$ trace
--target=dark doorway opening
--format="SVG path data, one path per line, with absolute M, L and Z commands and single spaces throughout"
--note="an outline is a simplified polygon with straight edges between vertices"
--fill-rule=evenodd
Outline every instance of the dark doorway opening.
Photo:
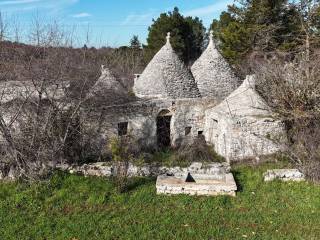
M 170 128 L 172 115 L 163 114 L 159 114 L 159 115 L 157 118 L 157 140 L 158 146 L 160 149 L 164 149 L 170 147 L 171 145 L 171 139 Z
M 118 124 L 118 136 L 123 136 L 127 135 L 128 129 L 128 122 L 121 122 L 119 123 Z

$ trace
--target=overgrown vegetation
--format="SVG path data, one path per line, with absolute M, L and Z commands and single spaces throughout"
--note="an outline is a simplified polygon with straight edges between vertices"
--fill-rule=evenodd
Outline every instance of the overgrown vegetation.
M 7 19 L 2 18 L 0 13 L 0 22 L 6 25 L 0 24 L 0 81 L 1 86 L 0 101 L 0 122 L 1 144 L 0 170 L 2 177 L 21 178 L 28 180 L 36 180 L 60 162 L 81 163 L 87 159 L 98 158 L 101 145 L 97 146 L 97 130 L 89 127 L 86 120 L 79 115 L 94 111 L 99 116 L 102 110 L 101 103 L 110 104 L 118 103 L 121 97 L 126 101 L 132 98 L 128 96 L 120 96 L 112 92 L 94 99 L 94 103 L 88 100 L 89 90 L 95 83 L 101 74 L 100 68 L 102 64 L 107 64 L 113 71 L 125 89 L 130 90 L 133 79 L 133 73 L 141 71 L 142 59 L 142 51 L 140 47 L 134 46 L 127 48 L 112 49 L 108 48 L 96 49 L 85 46 L 81 48 L 73 48 L 72 44 L 74 40 L 66 31 L 55 23 L 47 25 L 37 18 L 29 32 L 31 45 L 6 41 L 11 30 L 11 25 L 7 25 Z
M 320 181 L 320 136 L 319 132 L 320 120 L 320 72 L 319 68 L 320 64 L 318 54 L 311 54 L 309 59 L 305 54 L 298 57 L 292 63 L 287 63 L 279 59 L 275 59 L 256 66 L 257 80 L 258 78 L 257 88 L 268 104 L 278 116 L 281 119 L 286 123 L 289 143 L 286 152 L 290 159 L 301 169 L 302 169 L 309 178 L 315 181 Z
M 173 149 L 169 149 L 162 151 L 157 152 L 152 156 L 150 160 L 147 159 L 147 163 L 149 161 L 171 167 L 179 166 L 180 167 L 188 167 L 193 162 L 211 163 L 214 162 L 224 162 L 225 160 L 224 158 L 216 153 L 213 147 L 207 144 L 203 136 L 198 136 L 200 137 L 194 139 L 194 141 L 190 142 L 183 143 L 179 148 Z
M 193 162 L 201 162 L 205 163 L 212 162 L 222 162 L 226 160 L 221 156 L 216 153 L 213 147 L 207 144 L 205 139 L 204 136 L 200 135 L 193 142 L 188 144 L 183 144 L 178 150 L 177 148 L 176 157 L 176 161 L 178 162 L 182 162 L 188 165 L 189 165 Z
M 128 185 L 128 172 L 129 164 L 134 162 L 134 160 L 138 153 L 136 145 L 133 137 L 129 135 L 125 136 L 119 137 L 118 138 L 114 138 L 110 141 L 110 145 L 109 147 L 111 151 L 113 165 L 116 169 L 116 174 L 114 177 L 114 181 L 116 184 L 117 189 L 119 193 L 121 193 L 127 191 Z
M 8 240 L 13 239 L 80 239 L 218 239 L 317 239 L 320 234 L 320 198 L 320 187 L 309 183 L 277 182 L 263 183 L 262 174 L 266 169 L 285 167 L 284 165 L 265 164 L 261 166 L 236 166 L 233 170 L 239 189 L 236 198 L 223 196 L 217 197 L 157 196 L 155 192 L 155 179 L 136 178 L 129 186 L 129 192 L 122 194 L 118 194 L 112 182 L 103 178 L 86 177 L 56 173 L 48 181 L 29 185 L 21 183 L 0 183 L 0 238 Z
M 211 27 L 214 31 L 221 53 L 233 63 L 243 75 L 253 73 L 257 75 L 257 89 L 276 114 L 279 119 L 286 123 L 289 143 L 286 150 L 287 155 L 296 166 L 304 171 L 309 178 L 315 181 L 320 181 L 320 166 L 319 155 L 320 143 L 318 131 L 320 115 L 319 80 L 320 75 L 319 66 L 320 27 L 319 23 L 320 11 L 320 0 L 300 0 L 294 1 L 282 0 L 278 1 L 262 0 L 239 0 L 236 4 L 230 5 L 227 11 L 222 13 L 219 20 L 214 20 Z

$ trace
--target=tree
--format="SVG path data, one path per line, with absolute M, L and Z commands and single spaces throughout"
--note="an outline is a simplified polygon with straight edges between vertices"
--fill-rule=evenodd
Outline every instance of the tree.
M 194 18 L 188 16 L 185 20 L 191 29 L 191 34 L 187 37 L 189 37 L 189 39 L 186 43 L 187 59 L 191 62 L 192 62 L 198 58 L 201 54 L 203 49 L 206 30 L 202 22 L 198 17 Z
M 228 7 L 228 11 L 222 13 L 219 20 L 214 20 L 211 26 L 215 33 L 216 38 L 220 39 L 222 54 L 234 63 L 238 63 L 254 52 L 273 52 L 277 51 L 294 52 L 299 42 L 297 38 L 300 32 L 299 15 L 300 10 L 295 5 L 287 0 L 241 0 L 238 5 L 232 5 Z
M 300 26 L 300 39 L 302 39 L 302 44 L 306 54 L 305 55 L 307 61 L 309 61 L 310 57 L 311 45 L 318 45 L 319 47 L 320 41 L 319 39 L 320 35 L 320 20 L 319 22 L 320 14 L 320 1 L 318 0 L 299 0 L 295 5 L 298 10 L 299 14 Z
M 238 60 L 242 59 L 246 56 L 247 52 L 250 47 L 251 39 L 251 33 L 250 29 L 240 22 L 236 20 L 236 18 L 229 12 L 223 12 L 220 17 L 220 20 L 214 20 L 211 26 L 212 31 L 213 30 L 215 38 L 219 40 L 220 48 L 223 55 L 225 57 L 232 63 L 237 63 Z
M 189 63 L 193 61 L 198 58 L 201 53 L 202 46 L 205 35 L 205 29 L 202 23 L 202 21 L 197 18 L 188 17 L 186 18 L 181 15 L 178 8 L 174 8 L 173 12 L 164 13 L 160 14 L 159 19 L 153 20 L 153 24 L 149 28 L 149 32 L 147 40 L 147 45 L 146 47 L 148 60 L 150 60 L 154 55 L 165 43 L 167 33 L 171 31 L 171 43 L 174 49 L 178 54 L 184 61 L 185 63 Z
M 130 41 L 130 48 L 135 49 L 141 49 L 141 44 L 137 35 L 134 35 Z

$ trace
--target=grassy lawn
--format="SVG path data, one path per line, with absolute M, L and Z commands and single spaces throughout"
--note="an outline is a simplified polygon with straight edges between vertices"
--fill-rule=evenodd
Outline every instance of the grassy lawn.
M 91 178 L 60 173 L 55 174 L 50 181 L 29 186 L 15 183 L 0 183 L 0 239 L 6 240 L 13 239 L 180 239 L 320 239 L 320 186 L 309 183 L 285 183 L 279 182 L 263 183 L 262 178 L 262 173 L 273 165 L 265 164 L 259 167 L 235 166 L 233 170 L 240 189 L 236 198 L 228 197 L 219 197 L 157 196 L 155 192 L 155 180 L 143 178 L 132 180 L 129 193 L 117 194 L 111 181 L 107 179 Z

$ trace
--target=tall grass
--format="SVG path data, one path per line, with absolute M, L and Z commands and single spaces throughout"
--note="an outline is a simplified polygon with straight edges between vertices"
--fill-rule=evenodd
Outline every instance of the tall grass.
M 320 187 L 307 182 L 297 183 L 290 182 L 286 183 L 276 181 L 267 183 L 263 182 L 262 173 L 266 170 L 277 166 L 273 164 L 265 164 L 261 166 L 248 166 L 240 165 L 232 168 L 239 188 L 236 198 L 222 196 L 218 197 L 162 196 L 155 195 L 155 179 L 141 178 L 132 179 L 128 192 L 122 194 L 118 193 L 114 184 L 109 179 L 79 176 L 60 173 L 54 174 L 49 181 L 36 184 L 28 185 L 21 183 L 0 183 L 0 239 L 139 239 L 317 239 L 320 235 Z

